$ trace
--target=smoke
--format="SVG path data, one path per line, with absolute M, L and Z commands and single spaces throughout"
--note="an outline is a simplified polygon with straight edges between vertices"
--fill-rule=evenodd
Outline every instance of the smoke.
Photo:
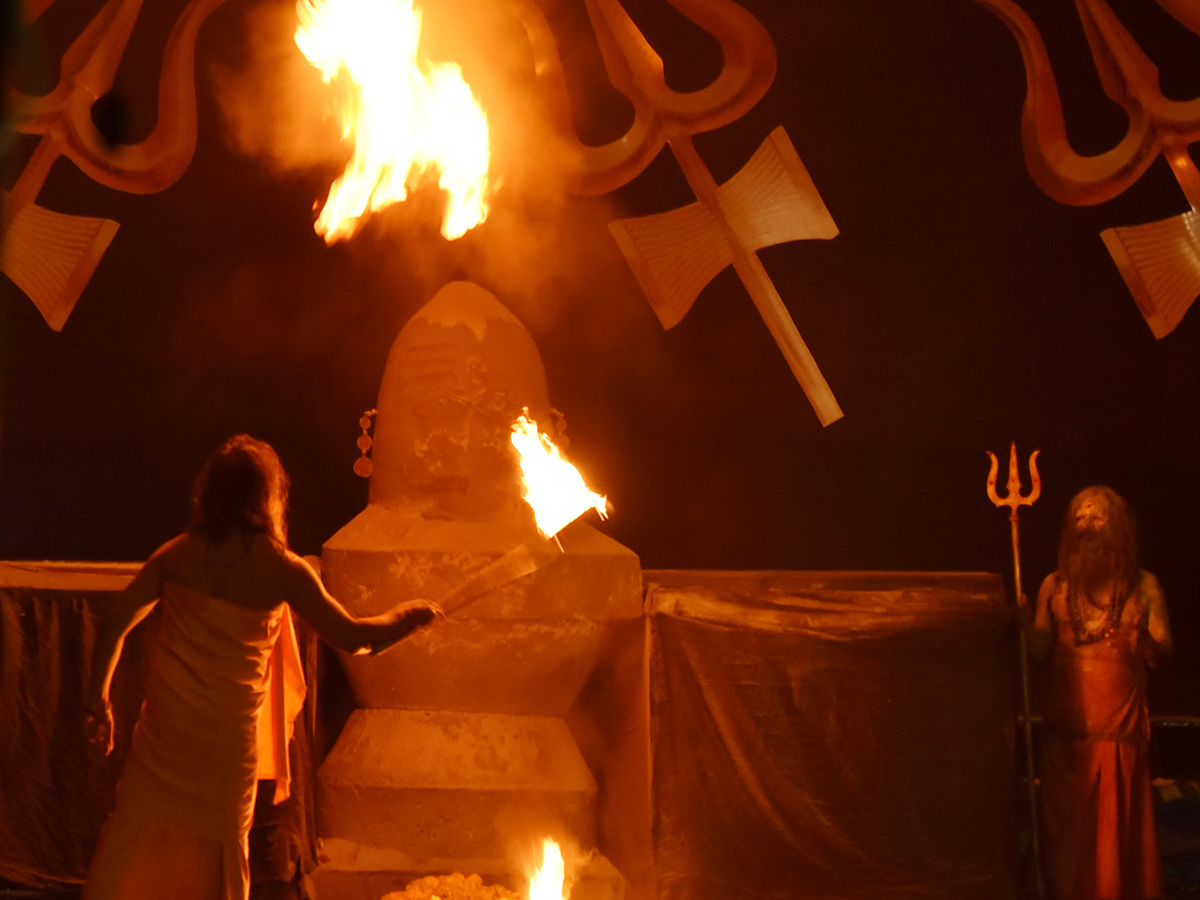
M 235 152 L 261 161 L 277 174 L 344 164 L 349 154 L 342 145 L 330 101 L 330 87 L 324 84 L 317 70 L 303 57 L 293 39 L 296 22 L 295 4 L 273 0 L 246 8 L 241 36 L 244 42 L 236 64 L 214 63 L 208 70 L 223 120 L 225 141 Z
M 423 13 L 420 55 L 427 62 L 457 62 L 472 92 L 484 106 L 489 122 L 493 186 L 504 192 L 533 190 L 543 196 L 563 193 L 575 141 L 569 112 L 561 107 L 565 91 L 547 91 L 536 75 L 537 65 L 525 27 L 508 5 L 480 3 L 475 0 L 449 0 L 443 4 L 417 4 Z M 326 84 L 300 51 L 293 37 L 298 22 L 294 0 L 267 0 L 242 12 L 241 46 L 208 68 L 224 127 L 223 137 L 234 152 L 260 161 L 279 174 L 345 165 L 351 150 L 340 138 L 335 108 L 345 83 Z M 559 55 L 574 55 L 575 34 L 571 45 Z M 587 94 L 601 89 L 588 86 Z
M 350 242 L 353 255 L 375 255 L 386 268 L 403 267 L 406 280 L 412 278 L 414 264 L 432 281 L 445 276 L 478 278 L 497 293 L 522 298 L 529 312 L 544 324 L 554 317 L 557 300 L 582 292 L 636 291 L 604 227 L 614 214 L 606 200 L 580 200 L 567 192 L 579 145 L 569 111 L 551 101 L 538 76 L 526 19 L 513 14 L 514 5 L 449 0 L 423 6 L 421 54 L 431 61 L 454 60 L 488 115 L 492 161 L 492 207 L 489 220 L 459 242 L 446 243 L 435 236 L 442 201 L 436 189 L 417 187 L 407 201 L 374 216 Z M 282 177 L 322 170 L 339 171 L 350 154 L 339 138 L 332 105 L 336 95 L 298 50 L 292 37 L 297 19 L 293 0 L 270 0 L 244 10 L 240 48 L 210 69 L 226 142 L 235 152 L 257 160 Z M 592 35 L 584 23 L 572 22 L 555 13 L 553 36 L 569 82 L 557 96 L 574 93 L 580 121 L 595 121 L 594 104 L 578 102 L 580 93 L 603 99 L 623 123 L 628 111 L 604 78 Z M 428 295 L 441 285 L 430 282 Z M 610 128 L 607 140 L 620 135 Z

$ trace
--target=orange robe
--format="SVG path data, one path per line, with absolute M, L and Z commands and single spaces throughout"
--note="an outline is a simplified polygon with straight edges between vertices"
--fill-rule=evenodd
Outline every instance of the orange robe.
M 1041 779 L 1047 885 L 1053 900 L 1146 900 L 1162 896 L 1161 865 L 1155 828 L 1149 769 L 1149 719 L 1146 700 L 1147 665 L 1136 644 L 1140 612 L 1136 592 L 1126 604 L 1118 626 L 1106 637 L 1092 644 L 1077 645 L 1067 610 L 1065 586 L 1061 585 L 1050 602 L 1056 633 L 1044 720 Z
M 276 778 L 276 802 L 287 796 L 286 745 L 294 715 L 303 699 L 303 677 L 287 604 L 267 610 L 249 609 L 176 584 L 166 584 L 159 603 L 161 622 L 145 699 L 117 791 L 116 806 L 102 833 L 86 877 L 82 900 L 246 900 L 250 891 L 247 841 L 259 776 Z

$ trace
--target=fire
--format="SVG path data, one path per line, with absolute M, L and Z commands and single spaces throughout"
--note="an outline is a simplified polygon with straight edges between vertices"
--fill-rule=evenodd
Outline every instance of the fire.
M 407 198 L 407 180 L 435 167 L 438 171 L 438 185 L 449 194 L 440 232 L 452 241 L 484 221 L 487 215 L 489 145 L 487 119 L 455 63 L 417 64 L 421 17 L 409 0 L 298 0 L 295 43 L 327 84 L 337 79 L 342 90 L 337 110 L 343 140 L 353 145 L 353 156 L 342 175 L 334 182 L 314 228 L 330 244 L 353 235 L 365 215 Z
M 529 900 L 564 900 L 565 865 L 558 843 L 546 837 L 543 841 L 543 864 L 530 875 Z
M 512 428 L 511 441 L 519 454 L 525 492 L 523 496 L 534 512 L 538 529 L 547 537 L 551 537 L 588 509 L 595 509 L 603 519 L 608 514 L 606 497 L 591 491 L 576 468 L 563 458 L 559 450 L 546 435 L 538 432 L 536 424 L 526 413 L 518 417 Z

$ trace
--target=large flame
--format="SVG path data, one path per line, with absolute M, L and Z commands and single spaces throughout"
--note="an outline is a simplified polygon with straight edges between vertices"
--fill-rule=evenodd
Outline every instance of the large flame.
M 546 837 L 543 841 L 543 859 L 541 867 L 535 870 L 530 876 L 528 900 L 564 900 L 565 865 L 558 843 Z
M 605 497 L 590 490 L 577 469 L 566 460 L 546 435 L 538 432 L 536 422 L 529 418 L 527 414 L 519 415 L 512 428 L 511 441 L 519 453 L 524 487 L 524 499 L 533 509 L 538 529 L 547 537 L 551 537 L 576 518 L 589 509 L 595 509 L 603 519 L 607 513 L 607 501 Z
M 448 239 L 455 239 L 486 219 L 489 152 L 487 120 L 456 63 L 420 65 L 416 62 L 422 17 L 409 0 L 297 0 L 296 44 L 328 84 L 343 73 L 347 79 L 337 109 L 343 140 L 353 144 L 353 156 L 341 177 L 333 184 L 314 228 L 331 244 L 356 232 L 362 216 L 407 198 L 406 180 L 434 166 L 439 172 L 438 184 L 449 196 L 440 232 Z

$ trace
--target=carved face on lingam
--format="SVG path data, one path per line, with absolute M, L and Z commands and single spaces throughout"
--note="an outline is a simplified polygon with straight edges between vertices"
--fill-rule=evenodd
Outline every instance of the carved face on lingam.
M 523 325 L 488 291 L 468 282 L 452 282 L 441 289 L 403 328 L 390 351 L 381 385 L 373 455 L 374 468 L 369 493 L 371 503 L 392 509 L 414 511 L 426 518 L 480 520 L 527 514 L 522 508 L 519 464 L 510 440 L 512 423 L 526 406 L 541 429 L 556 439 L 543 365 L 537 347 Z

